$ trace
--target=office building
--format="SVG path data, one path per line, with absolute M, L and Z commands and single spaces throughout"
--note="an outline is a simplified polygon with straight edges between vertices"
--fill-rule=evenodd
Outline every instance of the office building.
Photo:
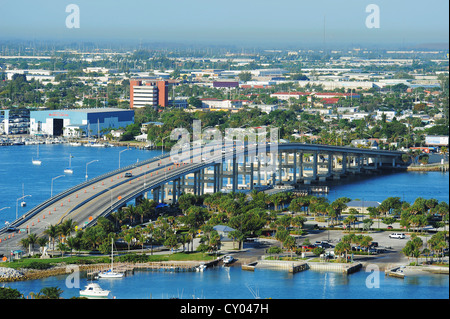
M 168 106 L 168 82 L 166 81 L 150 79 L 130 79 L 130 108 L 140 108 L 148 106 L 156 107 L 159 106 L 164 107 Z

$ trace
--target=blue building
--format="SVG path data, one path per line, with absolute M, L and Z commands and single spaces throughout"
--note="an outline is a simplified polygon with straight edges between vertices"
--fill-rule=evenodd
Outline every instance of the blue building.
M 134 110 L 110 108 L 92 108 L 90 109 L 56 110 L 30 111 L 30 135 L 37 135 L 61 136 L 70 137 L 93 136 L 102 135 L 102 129 L 115 129 L 124 128 L 128 125 L 134 123 Z

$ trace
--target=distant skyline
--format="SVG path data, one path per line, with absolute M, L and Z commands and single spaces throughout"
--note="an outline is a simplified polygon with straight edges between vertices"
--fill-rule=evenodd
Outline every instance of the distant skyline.
M 229 0 L 225 1 L 203 0 L 167 0 L 163 1 L 143 0 L 113 1 L 99 0 L 54 0 L 38 1 L 32 0 L 12 1 L 0 0 L 0 40 L 37 40 L 121 42 L 149 43 L 154 42 L 191 45 L 208 44 L 215 45 L 303 47 L 308 46 L 330 47 L 343 45 L 393 47 L 409 47 L 424 44 L 449 44 L 449 2 L 445 0 L 431 0 L 427 1 L 411 0 L 368 0 L 347 0 L 343 1 L 329 0 L 304 1 L 296 0 Z M 72 3 L 79 9 L 79 28 L 68 28 L 66 20 L 74 11 L 66 12 L 66 7 Z M 366 7 L 373 4 L 379 8 L 379 27 L 368 28 L 366 21 L 373 12 L 366 12 Z

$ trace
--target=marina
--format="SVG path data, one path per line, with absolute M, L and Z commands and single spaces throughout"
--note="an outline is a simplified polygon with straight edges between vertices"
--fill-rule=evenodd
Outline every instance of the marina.
M 111 291 L 108 298 L 125 299 L 168 299 L 172 298 L 187 299 L 251 299 L 255 297 L 248 288 L 249 286 L 258 291 L 258 297 L 263 298 L 288 299 L 379 299 L 448 299 L 449 285 L 448 276 L 431 274 L 425 275 L 406 276 L 403 281 L 386 275 L 382 272 L 368 273 L 364 271 L 358 271 L 349 275 L 337 271 L 309 270 L 296 273 L 277 269 L 257 268 L 253 271 L 245 271 L 240 267 L 234 266 L 228 267 L 219 266 L 209 268 L 203 272 L 189 271 L 163 271 L 140 269 L 136 268 L 133 275 L 127 276 L 120 280 L 108 280 L 96 281 L 103 289 Z M 86 286 L 91 281 L 81 272 L 79 283 L 79 288 L 75 287 L 70 288 L 65 285 L 66 275 L 56 276 L 30 281 L 6 283 L 5 286 L 17 289 L 27 295 L 31 292 L 39 291 L 42 287 L 57 286 L 63 290 L 62 298 L 68 298 L 79 295 L 79 289 Z M 365 284 L 369 275 L 375 276 L 379 286 L 371 288 Z

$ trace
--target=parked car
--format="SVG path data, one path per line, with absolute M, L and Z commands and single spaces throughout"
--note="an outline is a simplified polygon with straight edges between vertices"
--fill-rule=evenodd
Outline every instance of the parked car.
M 305 249 L 312 249 L 316 248 L 316 246 L 312 244 L 310 245 L 303 245 L 302 248 Z
M 371 242 L 370 247 L 378 247 L 378 242 Z
M 387 225 L 387 229 L 393 229 L 393 226 L 389 225 L 388 227 Z
M 390 238 L 403 239 L 405 238 L 405 234 L 401 233 L 393 233 L 389 235 Z
M 316 247 L 327 248 L 332 248 L 333 246 L 326 241 L 316 241 L 315 244 Z

